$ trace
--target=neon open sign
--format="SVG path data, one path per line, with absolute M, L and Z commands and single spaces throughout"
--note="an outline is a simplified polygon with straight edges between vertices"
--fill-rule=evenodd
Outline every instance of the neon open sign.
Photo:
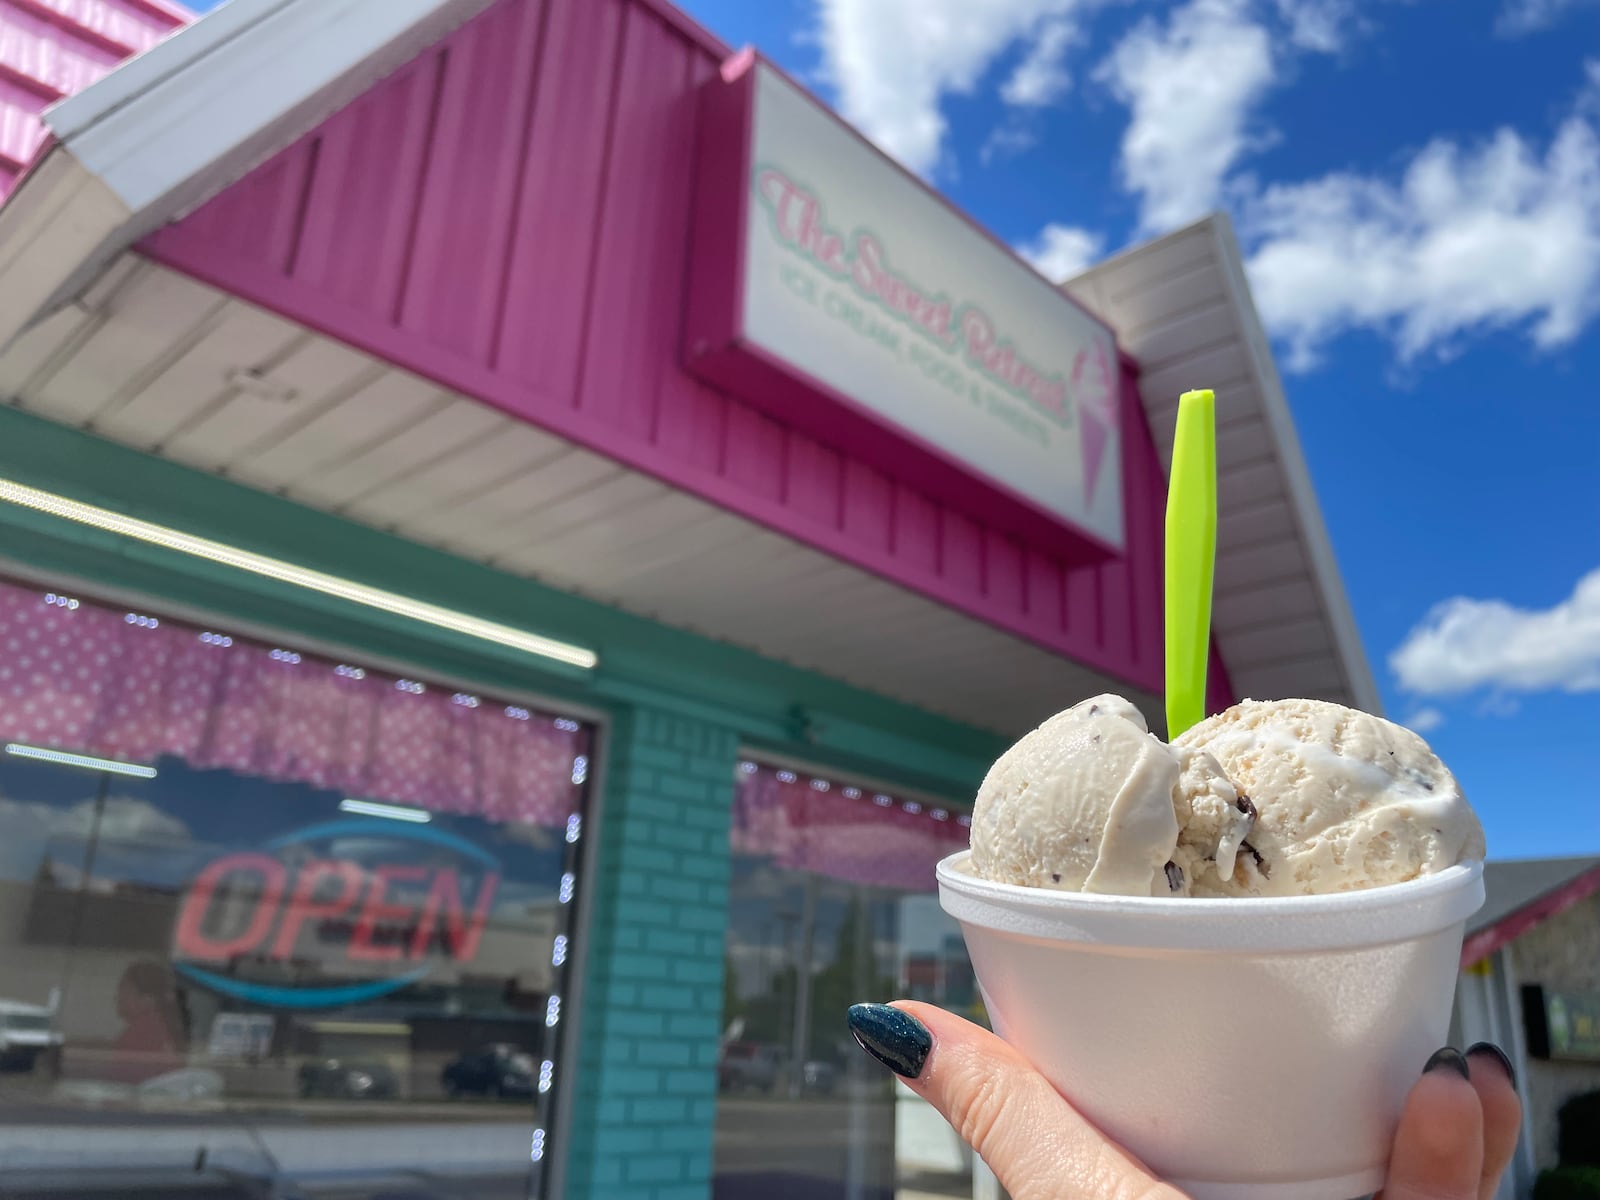
M 193 880 L 180 905 L 174 932 L 174 969 L 211 990 L 249 1003 L 278 1008 L 327 1008 L 359 1003 L 397 991 L 427 975 L 440 961 L 469 962 L 476 957 L 501 877 L 499 861 L 472 842 L 434 827 L 360 818 L 336 820 L 278 838 L 256 851 L 235 852 L 211 861 Z M 216 968 L 243 962 L 290 966 L 303 960 L 306 941 L 336 944 L 333 953 L 379 977 L 348 983 L 272 983 L 241 978 Z

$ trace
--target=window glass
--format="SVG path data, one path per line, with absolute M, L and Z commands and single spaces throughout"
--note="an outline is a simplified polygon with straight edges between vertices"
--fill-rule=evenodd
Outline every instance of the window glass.
M 114 1179 L 116 1195 L 255 1195 L 268 1178 L 302 1196 L 432 1195 L 537 1196 L 554 1097 L 592 729 L 575 720 L 453 689 L 69 596 L 0 584 L 0 950 L 7 968 L 0 976 L 0 1153 L 10 1184 L 67 1185 L 81 1194 Z
M 940 909 L 934 889 L 934 865 L 967 844 L 966 816 L 954 810 L 789 769 L 747 762 L 741 765 L 733 821 L 733 853 L 715 1163 L 717 1200 L 756 1200 L 778 1195 L 805 1200 L 916 1200 L 973 1195 L 972 1157 L 938 1114 L 855 1047 L 844 1022 L 845 1009 L 854 1001 L 908 998 L 927 1000 L 981 1021 L 983 1013 L 958 928 Z

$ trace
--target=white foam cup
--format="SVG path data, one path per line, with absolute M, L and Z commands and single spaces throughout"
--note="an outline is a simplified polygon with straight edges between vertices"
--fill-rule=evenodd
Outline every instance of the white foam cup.
M 1392 1137 L 1404 1099 L 1432 1053 L 1445 1044 L 1466 919 L 1485 901 L 1481 863 L 1467 863 L 1409 883 L 1330 895 L 1266 899 L 1147 898 L 1061 892 L 988 882 L 966 872 L 966 851 L 938 864 L 941 906 L 960 923 L 990 1021 L 1077 1109 L 1166 1180 L 1198 1200 L 1352 1200 L 1382 1188 Z

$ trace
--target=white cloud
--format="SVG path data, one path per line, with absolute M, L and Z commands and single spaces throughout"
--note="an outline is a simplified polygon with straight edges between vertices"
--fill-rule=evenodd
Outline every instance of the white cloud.
M 1419 734 L 1426 734 L 1439 728 L 1446 722 L 1445 715 L 1437 708 L 1429 706 L 1417 709 L 1403 722 L 1405 726 Z
M 1435 607 L 1389 658 L 1401 687 L 1415 694 L 1440 696 L 1460 694 L 1486 688 L 1495 690 L 1490 700 L 1503 700 L 1515 693 L 1600 691 L 1600 570 L 1596 568 L 1578 582 L 1571 595 L 1548 609 L 1523 609 L 1502 601 L 1455 597 Z
M 1018 247 L 1018 253 L 1048 279 L 1057 284 L 1082 272 L 1103 252 L 1104 240 L 1102 236 L 1081 228 L 1052 223 L 1044 227 L 1035 239 Z
M 100 812 L 99 837 L 113 846 L 122 841 L 193 846 L 192 835 L 186 824 L 156 808 L 146 800 L 113 794 L 99 805 L 92 796 L 63 809 L 45 804 L 19 801 L 0 794 L 0 826 L 7 834 L 0 842 L 0 879 L 30 879 L 50 849 L 51 840 L 60 838 L 82 843 L 94 832 L 96 811 Z M 57 861 L 52 865 L 58 877 L 72 886 L 82 879 L 82 872 L 69 862 Z M 69 847 L 69 854 L 81 851 L 81 846 Z
M 1029 51 L 1000 89 L 1000 97 L 1006 104 L 1021 107 L 1042 107 L 1054 103 L 1070 88 L 1071 77 L 1064 64 L 1065 54 L 1078 38 L 1077 26 L 1069 19 L 1056 18 L 1043 22 Z
M 187 842 L 192 836 L 185 822 L 164 812 L 146 800 L 116 795 L 106 798 L 99 817 L 99 836 L 108 840 L 134 840 Z M 53 831 L 57 835 L 84 838 L 91 837 L 96 819 L 96 802 L 86 800 L 63 812 L 54 822 Z
M 1475 148 L 1437 140 L 1415 156 L 1398 181 L 1343 172 L 1305 183 L 1272 186 L 1245 208 L 1242 225 L 1253 249 L 1248 266 L 1257 301 L 1271 332 L 1288 343 L 1290 369 L 1309 370 L 1324 345 L 1345 330 L 1364 327 L 1390 332 L 1404 361 L 1431 350 L 1446 351 L 1465 333 L 1526 328 L 1536 347 L 1553 348 L 1575 339 L 1600 304 L 1600 141 L 1591 125 L 1574 116 L 1562 126 L 1543 155 L 1514 131 L 1504 130 Z
M 1020 125 L 1009 123 L 995 127 L 979 149 L 979 161 L 984 166 L 988 166 L 994 161 L 1015 156 L 1033 148 L 1037 144 L 1038 135 L 1030 129 Z
M 1565 17 L 1581 8 L 1593 6 L 1598 0 L 1508 0 L 1497 19 L 1496 28 L 1501 35 L 1515 37 L 1545 30 L 1553 26 Z
M 1093 0 L 990 0 L 978 5 L 966 0 L 817 0 L 820 22 L 817 39 L 822 50 L 827 78 L 836 87 L 840 113 L 892 156 L 912 170 L 927 175 L 941 162 L 948 125 L 940 106 L 945 96 L 970 94 L 991 65 L 1009 46 L 1041 29 L 1067 24 Z
M 1160 233 L 1199 217 L 1217 206 L 1225 177 L 1245 153 L 1263 140 L 1248 129 L 1252 110 L 1276 79 L 1269 33 L 1252 18 L 1247 0 L 1192 0 L 1161 24 L 1147 18 L 1126 35 L 1096 73 L 1131 113 L 1122 144 L 1121 172 L 1125 186 L 1141 195 L 1141 226 L 1145 233 Z
M 1574 107 L 1576 114 L 1593 122 L 1600 122 L 1600 58 L 1586 60 L 1584 67 L 1584 81 L 1579 91 Z
M 1507 718 L 1517 715 L 1521 707 L 1521 701 L 1517 698 L 1496 690 L 1483 698 L 1477 709 L 1479 716 Z
M 1288 27 L 1289 40 L 1298 48 L 1321 53 L 1335 53 L 1343 48 L 1347 35 L 1358 23 L 1353 0 L 1276 0 L 1276 8 Z

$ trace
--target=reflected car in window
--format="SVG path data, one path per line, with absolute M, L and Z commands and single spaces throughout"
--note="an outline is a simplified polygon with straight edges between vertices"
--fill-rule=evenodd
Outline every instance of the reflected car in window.
M 55 1007 L 29 1004 L 9 999 L 0 999 L 0 1070 L 31 1071 L 38 1059 L 62 1046 L 63 1036 L 55 1027 Z
M 723 1048 L 719 1071 L 719 1087 L 725 1092 L 744 1091 L 770 1092 L 776 1086 L 783 1058 L 782 1051 L 777 1047 L 749 1042 L 732 1042 Z
M 440 1078 L 445 1092 L 452 1097 L 479 1096 L 502 1098 L 531 1097 L 534 1091 L 535 1067 L 533 1056 L 509 1044 L 500 1043 L 487 1046 L 463 1055 L 445 1067 Z
M 346 1061 L 335 1057 L 302 1064 L 299 1073 L 299 1091 L 302 1098 L 327 1098 L 357 1100 L 393 1099 L 398 1095 L 399 1087 L 394 1072 L 384 1063 L 372 1061 Z
M 841 1071 L 835 1063 L 812 1059 L 804 1064 L 801 1081 L 804 1094 L 819 1096 L 832 1096 L 837 1089 Z

